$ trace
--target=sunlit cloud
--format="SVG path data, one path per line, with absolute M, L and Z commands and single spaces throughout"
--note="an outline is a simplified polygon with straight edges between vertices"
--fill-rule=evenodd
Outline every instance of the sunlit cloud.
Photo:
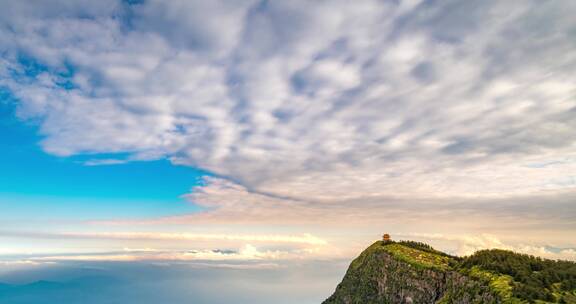
M 189 262 L 193 265 L 205 262 L 214 267 L 221 265 L 213 262 L 223 261 L 229 267 L 247 265 L 262 267 L 280 267 L 272 262 L 276 261 L 280 263 L 293 260 L 335 258 L 319 247 L 299 249 L 284 247 L 277 249 L 267 249 L 261 246 L 255 246 L 247 243 L 235 249 L 205 249 L 183 250 L 173 250 L 162 248 L 129 249 L 125 247 L 123 250 L 91 252 L 66 252 L 19 254 L 0 256 L 3 260 L 2 265 L 13 266 L 40 265 L 61 262 L 89 261 L 94 262 L 103 261 L 110 262 L 119 261 L 128 262 L 132 261 L 153 262 Z M 259 264 L 244 264 L 257 261 Z
M 89 234 L 77 233 L 64 233 L 60 234 L 61 237 L 84 238 L 124 239 L 131 239 L 136 240 L 140 239 L 184 241 L 187 240 L 215 240 L 238 241 L 268 242 L 269 243 L 291 243 L 315 245 L 324 245 L 328 243 L 324 240 L 309 234 L 298 236 L 266 235 L 250 235 L 204 234 L 182 233 L 137 233 L 131 232 L 127 233 L 119 232 L 114 232 L 112 233 L 93 233 Z
M 245 235 L 223 234 L 205 234 L 183 233 L 162 233 L 140 232 L 121 232 L 99 233 L 68 233 L 70 232 L 56 233 L 28 232 L 0 232 L 0 236 L 56 239 L 61 238 L 86 239 L 109 239 L 132 240 L 158 240 L 181 241 L 207 240 L 242 241 L 276 243 L 290 243 L 314 245 L 326 245 L 327 241 L 309 234 L 305 234 L 300 236 L 288 235 Z
M 298 256 L 294 253 L 278 251 L 260 251 L 254 246 L 247 244 L 237 251 L 233 250 L 209 250 L 175 251 L 151 250 L 142 251 L 136 250 L 125 250 L 125 252 L 104 252 L 96 254 L 87 253 L 83 254 L 51 255 L 39 257 L 31 257 L 25 261 L 16 261 L 15 263 L 20 262 L 24 263 L 28 262 L 32 263 L 46 261 L 52 262 L 63 261 L 164 261 L 173 262 L 196 261 L 240 261 L 292 259 Z

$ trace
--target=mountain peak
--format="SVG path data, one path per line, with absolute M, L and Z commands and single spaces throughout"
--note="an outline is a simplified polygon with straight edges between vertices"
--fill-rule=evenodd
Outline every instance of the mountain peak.
M 323 304 L 418 303 L 512 303 L 576 303 L 576 263 L 564 261 L 553 261 L 502 250 L 484 250 L 465 258 L 453 256 L 437 250 L 426 244 L 412 241 L 400 241 L 382 240 L 374 243 L 353 260 L 343 279 L 332 295 Z

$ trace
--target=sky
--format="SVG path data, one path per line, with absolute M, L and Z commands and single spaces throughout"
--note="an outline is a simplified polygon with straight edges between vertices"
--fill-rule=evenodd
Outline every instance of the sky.
M 394 238 L 424 241 L 451 254 L 466 255 L 483 248 L 503 248 L 554 259 L 576 260 L 576 19 L 576 2 L 568 0 L 455 1 L 414 0 L 310 1 L 223 0 L 207 1 L 185 0 L 74 0 L 0 0 L 0 279 L 15 303 L 34 303 L 46 297 L 67 303 L 161 303 L 225 303 L 234 297 L 237 303 L 269 303 L 278 298 L 290 303 L 318 303 L 330 295 L 352 258 L 386 231 Z M 106 289 L 101 298 L 85 299 L 83 295 Z M 226 285 L 229 295 L 217 292 Z

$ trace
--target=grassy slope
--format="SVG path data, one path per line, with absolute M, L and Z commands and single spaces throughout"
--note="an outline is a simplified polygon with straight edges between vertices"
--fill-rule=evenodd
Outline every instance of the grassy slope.
M 527 301 L 521 300 L 513 297 L 512 293 L 512 289 L 513 279 L 511 276 L 498 274 L 483 270 L 476 266 L 469 270 L 464 272 L 468 275 L 474 278 L 482 280 L 488 283 L 492 290 L 494 290 L 500 297 L 505 304 L 519 304 L 528 303 Z
M 449 270 L 450 259 L 449 257 L 429 252 L 423 251 L 400 244 L 396 243 L 390 243 L 380 247 L 387 252 L 391 254 L 398 259 L 417 267 L 427 268 L 441 270 Z

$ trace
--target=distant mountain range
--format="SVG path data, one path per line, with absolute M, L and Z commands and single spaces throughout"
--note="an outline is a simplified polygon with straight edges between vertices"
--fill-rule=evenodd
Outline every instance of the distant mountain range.
M 58 282 L 42 280 L 36 281 L 26 284 L 10 284 L 0 283 L 0 304 L 61 304 L 66 304 L 85 303 L 90 304 L 95 303 L 94 298 L 99 298 L 94 294 L 108 291 L 110 283 L 114 285 L 115 281 L 109 282 L 114 279 L 103 277 L 94 277 L 89 276 L 66 282 Z M 113 304 L 119 302 L 109 302 Z
M 411 303 L 420 304 L 437 303 L 441 304 L 456 303 L 466 304 L 471 303 L 485 304 L 494 303 L 512 304 L 545 303 L 563 303 L 576 304 L 576 263 L 565 261 L 554 261 L 504 250 L 483 250 L 464 258 L 452 256 L 434 249 L 427 244 L 410 241 L 378 241 L 367 248 L 350 265 L 342 281 L 337 287 L 335 293 L 322 303 L 331 304 Z

